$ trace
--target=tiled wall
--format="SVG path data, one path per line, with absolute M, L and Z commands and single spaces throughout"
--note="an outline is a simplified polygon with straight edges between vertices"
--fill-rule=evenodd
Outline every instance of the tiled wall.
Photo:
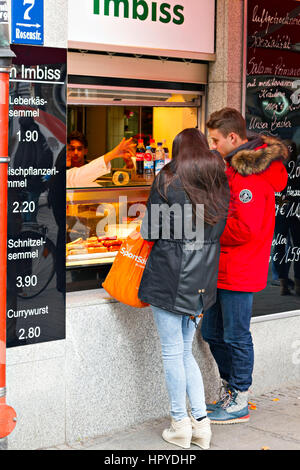
M 107 146 L 108 150 L 110 150 L 117 146 L 119 142 L 123 139 L 124 135 L 124 106 L 113 106 L 108 108 L 107 119 Z M 119 168 L 123 167 L 124 163 L 122 159 L 115 159 L 111 165 L 115 168 Z

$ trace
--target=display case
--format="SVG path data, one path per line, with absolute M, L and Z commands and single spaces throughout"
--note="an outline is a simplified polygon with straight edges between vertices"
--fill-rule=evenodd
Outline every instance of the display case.
M 114 179 L 114 174 L 100 179 L 96 181 L 97 186 L 86 188 L 67 188 L 66 212 L 67 232 L 66 257 L 67 279 L 67 291 L 88 289 L 100 287 L 100 283 L 104 280 L 119 250 L 123 240 L 134 230 L 140 226 L 145 210 L 150 190 L 153 180 L 140 177 L 133 172 L 129 177 L 129 181 L 123 186 L 124 182 Z
M 180 83 L 145 80 L 134 80 L 131 84 L 121 79 L 104 81 L 101 77 L 73 75 L 69 77 L 68 92 L 68 135 L 75 131 L 83 132 L 88 143 L 86 158 L 86 162 L 90 162 L 112 150 L 125 138 L 131 138 L 136 145 L 136 154 L 132 156 L 133 170 L 125 170 L 126 162 L 121 158 L 116 158 L 111 161 L 111 173 L 97 180 L 95 188 L 67 189 L 67 248 L 66 252 L 67 290 L 71 291 L 99 288 L 106 276 L 125 237 L 140 224 L 153 180 L 152 174 L 157 174 L 163 164 L 167 164 L 172 158 L 172 146 L 175 136 L 186 128 L 198 128 L 204 130 L 205 114 L 205 86 L 199 83 Z M 163 158 L 156 158 L 158 147 L 163 149 Z M 145 158 L 147 147 L 151 149 L 152 159 Z M 71 161 L 71 166 L 76 166 L 76 162 Z

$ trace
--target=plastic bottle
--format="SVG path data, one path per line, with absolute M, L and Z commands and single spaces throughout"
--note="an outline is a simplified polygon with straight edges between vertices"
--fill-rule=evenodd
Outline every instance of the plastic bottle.
M 143 175 L 144 173 L 144 161 L 145 149 L 144 144 L 142 139 L 139 139 L 138 141 L 138 145 L 136 151 L 136 173 L 139 175 Z
M 150 176 L 154 175 L 154 155 L 153 155 L 151 146 L 147 146 L 144 158 L 144 172 L 146 176 Z
M 154 156 L 155 156 L 156 149 L 155 140 L 156 139 L 151 138 L 150 140 L 150 144 L 151 150 Z
M 163 147 L 165 154 L 165 164 L 168 164 L 170 161 L 169 154 L 169 150 L 166 143 L 166 140 L 163 140 Z
M 162 144 L 162 142 L 157 143 L 157 147 L 155 155 L 155 175 L 157 175 L 161 170 L 165 164 L 165 155 L 164 150 Z

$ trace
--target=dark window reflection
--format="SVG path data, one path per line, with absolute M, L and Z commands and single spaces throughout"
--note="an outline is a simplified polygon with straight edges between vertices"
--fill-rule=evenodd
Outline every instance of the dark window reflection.
M 297 310 L 300 308 L 300 155 L 294 141 L 289 140 L 284 142 L 288 145 L 290 152 L 290 157 L 286 164 L 289 177 L 286 189 L 280 193 L 276 194 L 276 210 L 275 229 L 271 252 L 268 284 L 265 290 L 255 295 L 254 306 L 254 311 L 256 316 L 272 313 L 276 313 Z

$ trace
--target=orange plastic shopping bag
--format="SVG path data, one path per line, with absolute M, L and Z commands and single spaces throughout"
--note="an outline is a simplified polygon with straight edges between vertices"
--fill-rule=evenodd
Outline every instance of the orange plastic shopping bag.
M 148 306 L 138 298 L 138 292 L 145 266 L 153 245 L 153 243 L 144 240 L 139 232 L 136 231 L 131 233 L 123 243 L 102 286 L 112 297 L 121 302 L 130 306 L 140 308 Z

